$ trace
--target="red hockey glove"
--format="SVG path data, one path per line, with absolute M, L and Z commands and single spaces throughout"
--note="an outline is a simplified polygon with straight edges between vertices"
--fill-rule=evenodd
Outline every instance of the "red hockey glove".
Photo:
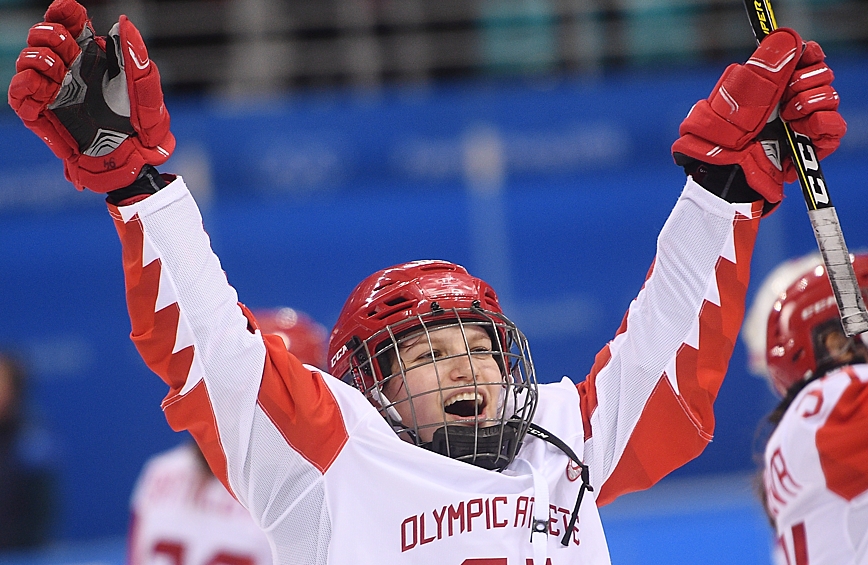
M 27 127 L 36 133 L 64 163 L 66 176 L 80 191 L 84 188 L 101 193 L 129 185 L 137 178 L 145 164 L 158 165 L 164 163 L 174 150 L 175 140 L 169 129 L 169 115 L 164 105 L 158 69 L 150 59 L 140 33 L 126 17 L 122 15 L 106 37 L 96 37 L 83 6 L 72 0 L 55 0 L 46 11 L 45 22 L 33 26 L 28 34 L 27 45 L 16 62 L 16 72 L 9 86 L 9 103 Z
M 761 133 L 769 119 L 773 118 L 781 100 L 791 96 L 785 107 L 788 117 L 800 112 L 797 131 L 809 131 L 836 140 L 825 145 L 832 151 L 841 134 L 839 122 L 823 113 L 817 118 L 811 115 L 820 110 L 837 114 L 828 104 L 829 93 L 825 90 L 832 77 L 831 72 L 821 71 L 822 51 L 806 46 L 795 31 L 782 27 L 766 37 L 744 65 L 732 65 L 726 69 L 708 99 L 697 103 L 682 123 L 679 132 L 681 136 L 671 147 L 677 164 L 684 165 L 693 159 L 714 165 L 739 165 L 744 172 L 747 184 L 772 204 L 783 199 L 783 183 L 796 181 L 795 171 L 790 159 L 781 159 L 781 145 L 777 138 L 764 140 Z M 822 105 L 806 105 L 807 101 L 822 89 L 824 93 Z M 801 65 L 805 67 L 805 74 L 795 70 Z M 806 60 L 801 61 L 802 53 L 809 53 Z
M 838 111 L 839 95 L 831 85 L 834 78 L 833 71 L 825 64 L 825 56 L 820 46 L 816 42 L 808 41 L 791 81 L 783 95 L 780 115 L 795 131 L 808 137 L 813 141 L 819 159 L 823 159 L 837 149 L 847 128 L 846 123 Z M 792 162 L 788 157 L 786 163 L 794 178 L 795 172 Z

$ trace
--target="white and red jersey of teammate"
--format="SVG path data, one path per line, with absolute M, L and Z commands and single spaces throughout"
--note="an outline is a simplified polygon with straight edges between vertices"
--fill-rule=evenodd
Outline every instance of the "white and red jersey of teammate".
M 868 364 L 844 366 L 808 384 L 793 401 L 770 438 L 765 451 L 764 483 L 767 509 L 776 526 L 777 540 L 775 551 L 776 565 L 812 565 L 816 564 L 861 565 L 868 563 Z
M 249 513 L 225 488 L 207 467 L 197 447 L 191 441 L 154 456 L 145 465 L 135 487 L 132 497 L 128 552 L 128 565 L 272 565 L 271 549 L 265 533 L 254 523 Z
M 764 505 L 776 532 L 773 560 L 779 565 L 865 565 L 868 561 L 868 335 L 846 336 L 830 283 L 819 254 L 783 262 L 767 276 L 754 300 L 743 335 L 751 356 L 750 370 L 767 381 L 782 399 L 767 420 L 774 427 L 766 442 L 763 467 Z M 868 298 L 868 253 L 851 254 L 852 268 L 864 298 Z

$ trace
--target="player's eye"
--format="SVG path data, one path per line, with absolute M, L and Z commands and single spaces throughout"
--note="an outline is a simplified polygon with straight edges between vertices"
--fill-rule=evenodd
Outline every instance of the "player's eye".
M 440 351 L 436 349 L 427 349 L 415 356 L 414 361 L 419 362 L 423 362 L 428 361 L 439 358 L 442 356 Z

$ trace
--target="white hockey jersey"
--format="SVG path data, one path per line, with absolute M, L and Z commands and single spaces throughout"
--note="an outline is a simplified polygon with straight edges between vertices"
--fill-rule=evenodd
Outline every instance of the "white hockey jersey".
M 128 565 L 272 565 L 271 548 L 265 534 L 251 518 L 249 512 L 230 495 L 221 482 L 202 466 L 195 445 L 184 443 L 170 450 L 156 455 L 147 461 L 137 481 L 131 500 L 131 517 L 128 541 Z
M 230 285 L 203 229 L 201 215 L 180 177 L 158 193 L 130 206 L 109 207 L 121 240 L 133 340 L 144 360 L 171 388 L 162 405 L 171 427 L 192 432 L 215 473 L 270 537 L 279 565 L 316 564 L 566 565 L 610 563 L 597 508 L 621 494 L 646 487 L 699 454 L 711 438 L 714 424 L 712 405 L 723 378 L 743 318 L 750 259 L 760 217 L 760 204 L 729 204 L 704 190 L 689 179 L 659 237 L 656 259 L 646 281 L 611 342 L 602 349 L 585 380 L 577 385 L 567 380 L 541 386 L 535 422 L 565 441 L 589 467 L 594 492 L 586 496 L 566 547 L 560 543 L 582 482 L 564 452 L 539 439 L 527 437 L 515 461 L 499 474 L 459 462 L 401 441 L 360 392 L 318 369 L 297 362 L 277 336 L 262 336 Z M 533 522 L 548 524 L 548 531 L 530 534 Z
M 853 365 L 836 370 L 807 385 L 793 401 L 767 443 L 765 454 L 764 485 L 768 512 L 775 522 L 777 535 L 775 559 L 779 565 L 868 565 L 868 365 Z

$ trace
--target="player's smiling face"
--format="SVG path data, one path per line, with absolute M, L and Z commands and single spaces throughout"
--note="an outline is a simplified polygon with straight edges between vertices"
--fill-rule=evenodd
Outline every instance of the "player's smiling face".
M 470 425 L 491 426 L 498 416 L 503 383 L 500 367 L 492 352 L 492 342 L 487 331 L 477 326 L 464 324 L 464 329 L 457 327 L 437 328 L 401 341 L 398 349 L 405 371 L 405 379 L 401 378 L 397 360 L 393 365 L 393 372 L 398 374 L 386 384 L 382 392 L 392 401 L 405 424 L 411 424 L 415 418 L 421 442 L 430 442 L 435 430 L 446 422 Z

